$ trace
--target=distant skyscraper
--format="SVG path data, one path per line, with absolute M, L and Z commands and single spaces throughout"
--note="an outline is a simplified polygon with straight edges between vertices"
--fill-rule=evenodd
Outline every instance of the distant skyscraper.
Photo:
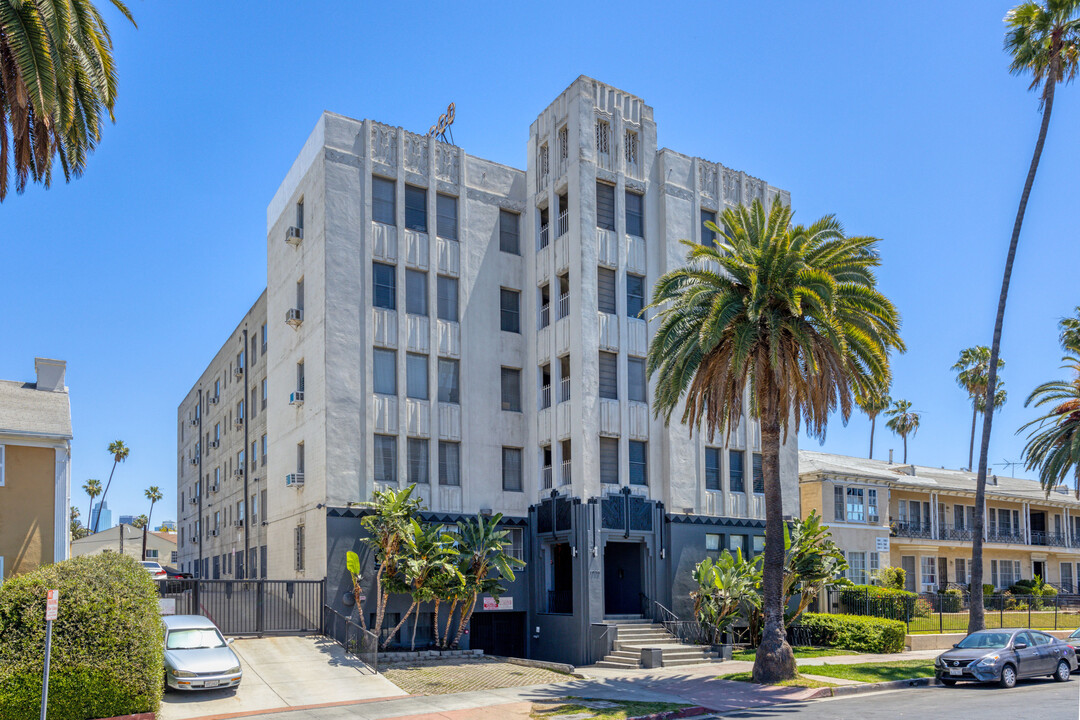
M 118 524 L 123 525 L 133 525 L 135 517 L 134 515 L 120 515 L 119 517 Z
M 155 531 L 160 532 L 176 533 L 176 521 L 172 520 L 165 520 L 167 521 L 162 521 L 160 525 Z
M 89 527 L 92 529 L 96 528 L 98 532 L 105 530 L 112 527 L 112 515 L 105 500 L 94 504 L 91 514 Z M 100 513 L 100 521 L 97 520 Z

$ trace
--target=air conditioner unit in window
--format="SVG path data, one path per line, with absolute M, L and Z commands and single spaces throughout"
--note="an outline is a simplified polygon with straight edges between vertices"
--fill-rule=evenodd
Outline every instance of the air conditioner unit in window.
M 285 241 L 289 244 L 294 246 L 294 247 L 299 245 L 303 239 L 303 229 L 291 226 L 285 230 Z
M 210 397 L 209 398 L 209 403 L 212 404 L 217 404 L 219 400 L 219 396 L 212 396 Z
M 198 426 L 199 422 L 198 418 L 197 418 L 189 420 L 189 424 L 192 426 Z
M 198 457 L 195 457 L 190 459 L 190 464 L 194 466 L 199 464 L 197 463 L 199 462 Z
M 198 496 L 196 496 L 190 498 L 189 503 L 192 505 L 197 505 L 199 500 Z
M 214 440 L 210 442 L 209 447 L 213 449 L 214 449 L 218 448 L 220 444 L 218 440 Z
M 235 419 L 235 423 L 234 424 L 237 430 L 238 430 L 242 429 L 244 421 L 242 417 Z
M 290 405 L 297 406 L 302 406 L 304 403 L 304 391 L 296 391 L 291 393 L 290 394 Z
M 286 487 L 302 487 L 304 484 L 304 473 L 294 473 L 286 476 Z
M 209 488 L 210 492 L 214 492 L 215 493 L 219 492 L 220 488 L 220 486 L 218 482 L 214 482 Z
M 287 310 L 285 319 L 286 323 L 296 328 L 302 323 L 303 317 L 303 313 L 302 309 L 292 308 Z
M 192 536 L 190 542 L 193 544 L 198 544 L 199 540 L 198 536 Z
M 218 536 L 219 532 L 218 529 L 214 529 L 210 530 L 209 534 L 214 537 Z
M 242 477 L 244 474 L 244 469 L 242 468 L 236 468 L 233 473 L 235 477 Z
M 242 377 L 244 372 L 243 366 L 238 365 L 234 369 L 234 377 L 238 378 Z
M 234 527 L 241 528 L 244 524 L 244 520 L 242 519 L 238 519 L 234 521 Z

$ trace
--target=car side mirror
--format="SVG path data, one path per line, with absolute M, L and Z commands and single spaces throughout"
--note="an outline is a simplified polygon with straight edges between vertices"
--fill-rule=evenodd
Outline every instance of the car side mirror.
M 228 644 L 232 644 L 235 640 L 235 638 L 229 637 L 231 638 L 227 638 L 226 643 Z
M 955 643 L 951 646 L 955 649 L 957 649 L 960 647 L 959 644 L 960 643 Z
M 1028 647 L 1027 643 L 1022 642 L 1018 642 L 1014 644 L 1014 649 L 1019 650 L 1024 649 Z

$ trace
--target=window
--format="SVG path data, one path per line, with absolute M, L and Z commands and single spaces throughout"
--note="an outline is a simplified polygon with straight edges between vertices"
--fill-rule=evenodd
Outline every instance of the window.
M 407 475 L 409 484 L 429 484 L 429 440 L 409 437 L 407 444 L 408 460 Z
M 426 189 L 405 185 L 405 228 L 426 233 L 427 229 Z
M 643 276 L 627 273 L 626 278 L 626 309 L 627 317 L 632 318 L 636 318 L 640 317 L 645 305 L 645 279 Z
M 1070 593 L 1074 591 L 1073 584 L 1073 568 L 1072 563 L 1060 563 L 1060 582 L 1066 593 Z M 959 569 L 958 572 L 958 582 L 960 582 L 959 577 Z
M 257 396 L 257 388 L 252 387 L 251 392 L 251 400 L 250 404 L 251 412 L 251 417 L 253 418 L 257 416 L 258 407 Z
M 304 227 L 304 199 L 301 197 L 296 204 L 296 227 L 302 230 Z
M 850 552 L 846 554 L 849 567 L 848 576 L 855 584 L 862 585 L 867 584 L 866 552 Z
M 458 202 L 457 198 L 448 195 L 438 194 L 436 199 L 437 219 L 437 236 L 447 239 L 458 241 L 458 222 L 457 218 Z
M 438 402 L 459 404 L 459 362 L 455 360 L 440 358 L 438 362 Z
M 570 311 L 569 284 L 568 274 L 558 275 L 559 295 L 558 320 L 568 316 Z
M 258 498 L 257 494 L 252 494 L 250 498 L 250 506 L 251 510 L 250 514 L 252 523 L 256 523 L 258 518 Z
M 541 462 L 542 480 L 544 489 L 550 489 L 552 486 L 552 449 L 551 445 L 544 445 L 541 449 Z
M 721 535 L 717 534 L 707 533 L 705 536 L 705 551 L 719 551 L 721 543 Z
M 870 562 L 869 563 L 869 571 L 868 573 L 871 583 L 880 569 L 880 553 L 875 551 L 869 553 Z
M 728 549 L 732 554 L 741 553 L 743 557 L 746 557 L 746 535 L 728 535 Z
M 630 441 L 629 446 L 629 466 L 630 470 L 629 481 L 631 485 L 647 485 L 647 443 L 639 441 Z
M 959 584 L 966 584 L 969 582 L 967 574 L 967 565 L 966 558 L 957 558 L 955 561 L 955 568 L 956 582 Z M 1063 565 L 1064 568 L 1067 565 Z M 1063 577 L 1063 583 L 1064 581 L 1064 575 Z
M 375 393 L 390 395 L 396 395 L 397 391 L 396 378 L 396 351 L 380 349 L 373 349 L 373 381 Z
M 764 535 L 753 535 L 752 538 L 752 544 L 753 552 L 755 556 L 760 554 L 764 552 L 765 539 Z
M 601 118 L 596 118 L 595 125 L 596 147 L 598 155 L 609 155 L 610 151 L 610 138 L 611 134 L 610 130 L 611 126 L 609 121 Z
M 447 486 L 460 486 L 461 482 L 460 473 L 460 444 L 455 442 L 439 441 L 439 484 Z
M 145 560 L 157 560 L 159 556 L 158 549 L 147 548 L 146 553 Z
M 508 534 L 506 537 L 510 542 L 507 552 L 510 556 L 524 561 L 524 528 L 506 528 Z
M 538 242 L 538 250 L 547 247 L 549 243 L 550 232 L 548 212 L 548 208 L 541 208 L 539 211 L 539 225 L 540 223 Z
M 382 483 L 397 484 L 396 469 L 396 437 L 385 435 L 374 435 L 374 481 Z
M 705 486 L 707 490 L 721 490 L 721 451 L 719 448 L 707 447 L 705 450 Z
M 561 468 L 560 485 L 569 485 L 572 481 L 572 446 L 570 440 L 560 440 Z
M 540 367 L 539 378 L 540 391 L 538 401 L 538 409 L 545 409 L 551 407 L 551 373 L 550 364 L 546 364 Z
M 599 384 L 599 397 L 607 399 L 618 399 L 617 358 L 617 354 L 601 351 L 598 356 Z
M 304 525 L 298 525 L 295 529 L 294 537 L 295 569 L 298 572 L 303 572 L 305 568 Z
M 921 584 L 924 592 L 935 590 L 937 585 L 937 568 L 936 557 L 928 556 L 921 556 Z
M 395 268 L 391 265 L 375 262 L 373 266 L 373 306 L 392 310 L 396 310 L 396 285 Z
M 597 227 L 608 230 L 615 230 L 615 187 L 605 183 L 598 182 L 596 186 L 596 205 Z
M 263 323 L 261 327 L 261 351 L 264 356 L 267 353 L 268 339 L 267 323 Z
M 701 244 L 713 247 L 717 246 L 716 232 L 706 227 L 705 223 L 710 222 L 715 224 L 716 220 L 716 213 L 709 210 L 702 209 L 700 212 L 701 232 Z
M 506 411 L 517 412 L 521 412 L 521 396 L 520 369 L 503 367 L 501 370 L 501 392 L 502 410 Z
M 619 480 L 619 440 L 614 438 L 609 438 L 603 437 L 599 439 L 599 450 L 600 482 L 606 484 L 618 484 Z
M 406 355 L 407 397 L 415 399 L 427 400 L 429 395 L 428 390 L 428 356 L 409 353 Z
M 631 402 L 647 403 L 647 392 L 646 363 L 645 359 L 631 357 L 627 359 L 628 375 L 628 397 Z
M 394 181 L 372 176 L 372 217 L 374 221 L 390 225 L 396 224 L 395 213 L 396 204 L 395 200 L 396 188 Z
M 304 361 L 297 362 L 297 390 L 303 393 L 305 386 L 305 382 Z
M 428 316 L 427 279 L 427 273 L 420 271 L 406 270 L 406 313 L 423 316 Z
M 516 255 L 520 255 L 519 214 L 504 210 L 500 210 L 500 251 Z
M 504 288 L 500 290 L 500 318 L 501 330 L 507 332 L 520 333 L 520 292 Z
M 297 444 L 296 469 L 297 473 L 303 473 L 305 470 L 305 447 L 303 442 Z
M 847 519 L 851 522 L 865 522 L 864 503 L 864 488 L 848 487 L 846 491 L 847 501 Z
M 616 314 L 616 271 L 602 267 L 597 269 L 597 298 L 598 310 L 603 313 Z
M 995 588 L 1001 587 L 1001 584 L 999 582 L 999 573 L 998 562 L 995 558 L 995 560 L 991 560 L 991 584 L 993 584 Z
M 740 451 L 729 451 L 729 488 L 730 492 L 745 492 L 744 471 L 744 454 Z
M 834 521 L 838 521 L 842 522 L 846 520 L 845 509 L 845 488 L 838 485 L 834 485 Z
M 877 524 L 880 520 L 878 512 L 877 491 L 876 489 L 867 489 L 868 522 Z
M 266 466 L 267 456 L 267 438 L 266 434 L 262 434 L 260 442 L 260 450 L 261 462 L 262 466 Z
M 752 470 L 753 474 L 753 492 L 757 494 L 764 494 L 764 484 L 762 464 L 762 455 L 759 453 L 753 453 L 753 466 Z
M 458 279 L 445 276 L 437 276 L 437 319 L 453 322 L 459 322 L 458 303 Z
M 637 193 L 627 191 L 625 194 L 626 230 L 626 234 L 635 237 L 644 237 L 643 196 Z
M 566 402 L 570 400 L 571 394 L 571 387 L 570 364 L 569 356 L 564 356 L 559 358 L 560 368 L 560 383 L 559 402 Z
M 550 285 L 546 283 L 538 288 L 539 296 L 539 314 L 538 329 L 542 329 L 546 327 L 550 324 Z
M 296 308 L 302 311 L 304 307 L 305 292 L 304 291 L 304 278 L 302 277 L 296 282 Z
M 502 450 L 502 485 L 504 491 L 515 491 L 519 492 L 523 490 L 522 473 L 522 450 L 519 448 L 510 448 L 504 447 Z
M 638 134 L 635 130 L 626 129 L 624 136 L 624 151 L 626 163 L 629 169 L 633 170 L 637 166 L 638 160 Z

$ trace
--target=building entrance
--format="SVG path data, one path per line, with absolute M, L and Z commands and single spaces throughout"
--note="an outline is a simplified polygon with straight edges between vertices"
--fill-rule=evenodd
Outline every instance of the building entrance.
M 608 541 L 605 546 L 604 555 L 604 593 L 605 615 L 636 615 L 641 613 L 642 571 L 642 543 L 614 542 Z

